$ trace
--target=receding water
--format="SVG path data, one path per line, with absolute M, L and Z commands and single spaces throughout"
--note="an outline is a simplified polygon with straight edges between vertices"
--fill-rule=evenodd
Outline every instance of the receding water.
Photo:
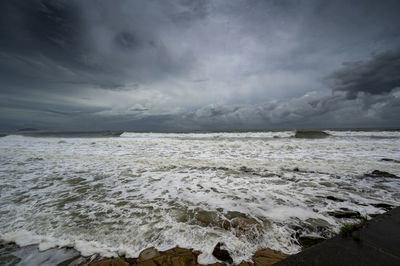
M 203 251 L 199 258 L 200 263 L 214 262 L 211 252 L 217 242 L 224 242 L 236 262 L 247 259 L 259 248 L 267 247 L 287 253 L 296 253 L 301 249 L 293 235 L 300 226 L 303 233 L 330 236 L 347 220 L 334 218 L 327 213 L 344 207 L 366 215 L 384 212 L 370 204 L 378 203 L 400 205 L 400 179 L 367 177 L 363 175 L 376 169 L 400 175 L 400 163 L 393 161 L 382 161 L 381 158 L 400 159 L 400 131 L 377 132 L 329 131 L 330 137 L 310 139 L 294 138 L 294 131 L 283 132 L 168 134 L 164 133 L 125 133 L 118 137 L 52 137 L 44 136 L 34 137 L 10 135 L 0 138 L 0 235 L 3 240 L 14 241 L 19 245 L 38 244 L 42 250 L 58 246 L 72 246 L 84 255 L 96 253 L 107 256 L 121 255 L 136 256 L 145 247 L 154 246 L 162 250 L 178 245 Z M 327 195 L 345 200 L 343 202 L 328 200 Z M 248 225 L 240 226 L 236 221 L 243 221 Z

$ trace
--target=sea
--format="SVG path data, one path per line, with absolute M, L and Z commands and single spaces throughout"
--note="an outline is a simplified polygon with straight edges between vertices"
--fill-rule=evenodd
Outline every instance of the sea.
M 49 249 L 71 247 L 85 257 L 97 254 L 108 257 L 116 256 L 137 257 L 140 251 L 151 246 L 163 251 L 176 246 L 200 250 L 199 262 L 204 264 L 216 262 L 211 252 L 218 242 L 222 242 L 236 263 L 250 259 L 253 253 L 260 248 L 269 248 L 289 254 L 298 253 L 301 249 L 298 239 L 300 235 L 328 237 L 335 235 L 343 224 L 358 220 L 353 218 L 335 218 L 331 212 L 343 210 L 359 212 L 361 216 L 369 218 L 386 211 L 379 204 L 400 206 L 400 179 L 368 175 L 376 169 L 400 176 L 400 131 L 359 131 L 328 130 L 302 134 L 296 137 L 296 131 L 187 133 L 85 133 L 11 134 L 0 137 L 0 239 L 3 243 L 12 242 L 22 247 L 34 245 L 44 252 Z

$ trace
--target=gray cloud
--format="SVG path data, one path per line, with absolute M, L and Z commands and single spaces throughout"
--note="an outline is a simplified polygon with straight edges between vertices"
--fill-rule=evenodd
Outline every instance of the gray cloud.
M 1 78 L 16 86 L 21 81 L 37 83 L 42 90 L 60 83 L 78 84 L 87 84 L 104 88 L 111 88 L 127 86 L 131 81 L 142 82 L 157 79 L 185 70 L 189 65 L 178 57 L 172 56 L 158 34 L 172 25 L 174 16 L 180 17 L 191 10 L 179 12 L 170 4 L 160 2 L 158 7 L 148 3 L 118 1 L 114 2 L 104 1 L 85 1 L 39 0 L 27 1 L 17 0 L 15 1 L 2 1 L 0 7 L 4 14 L 1 19 L 0 28 L 2 41 L 0 45 L 1 53 Z M 187 15 L 189 21 L 190 14 Z
M 371 59 L 367 61 L 351 62 L 345 63 L 343 68 L 333 73 L 328 79 L 331 83 L 332 88 L 335 90 L 339 90 L 347 92 L 349 97 L 354 98 L 356 97 L 357 93 L 362 92 L 373 94 L 382 94 L 387 93 L 400 86 L 400 49 L 386 52 L 376 55 Z
M 398 17 L 399 1 L 389 0 L 383 2 L 362 0 L 328 2 L 315 0 L 299 1 L 274 0 L 264 1 L 154 0 L 150 1 L 98 0 L 3 0 L 0 4 L 0 128 L 37 127 L 45 129 L 124 129 L 137 130 L 244 129 L 248 128 L 261 129 L 284 127 L 379 126 L 397 126 L 399 121 L 390 111 L 398 111 L 400 24 Z M 344 121 L 343 117 L 351 117 L 351 122 Z M 328 75 L 329 87 L 325 82 Z
M 240 129 L 254 129 L 258 130 L 265 129 L 320 128 L 339 128 L 370 127 L 371 124 L 377 127 L 392 127 L 400 124 L 400 119 L 397 114 L 400 110 L 400 89 L 396 89 L 391 92 L 384 95 L 373 95 L 361 94 L 354 98 L 348 98 L 346 94 L 342 94 L 333 95 L 321 92 L 311 92 L 301 97 L 287 100 L 267 102 L 254 105 L 214 105 L 206 106 L 192 112 L 174 118 L 170 124 L 178 125 L 183 129 L 188 129 L 195 128 L 199 130 L 206 130 L 210 128 L 219 130 Z

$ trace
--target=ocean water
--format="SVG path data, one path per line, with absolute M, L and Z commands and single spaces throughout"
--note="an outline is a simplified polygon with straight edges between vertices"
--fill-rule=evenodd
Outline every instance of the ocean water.
M 200 250 L 199 263 L 210 263 L 216 261 L 211 254 L 216 242 L 224 242 L 236 263 L 249 258 L 257 249 L 266 247 L 292 254 L 301 251 L 294 235 L 300 227 L 301 234 L 329 236 L 337 232 L 342 224 L 351 220 L 334 218 L 327 213 L 344 207 L 366 215 L 385 212 L 371 204 L 384 203 L 400 206 L 400 179 L 368 177 L 364 175 L 376 169 L 400 175 L 400 163 L 395 161 L 382 161 L 382 157 L 400 161 L 400 131 L 326 131 L 330 136 L 323 138 L 295 138 L 293 131 L 275 132 L 222 133 L 123 133 L 120 137 L 82 136 L 30 136 L 11 135 L 0 138 L 0 238 L 4 241 L 12 241 L 22 246 L 38 244 L 41 251 L 55 247 L 73 247 L 86 257 L 96 253 L 105 256 L 125 255 L 134 258 L 146 247 L 153 246 L 161 250 L 178 246 Z M 238 220 L 250 222 L 250 227 L 228 226 Z M 327 195 L 345 200 L 343 202 L 328 200 Z

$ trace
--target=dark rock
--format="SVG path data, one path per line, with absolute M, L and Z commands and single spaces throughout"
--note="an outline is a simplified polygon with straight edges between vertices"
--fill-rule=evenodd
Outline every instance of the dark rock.
M 324 238 L 319 236 L 303 235 L 298 238 L 298 240 L 299 244 L 305 248 L 307 248 L 317 244 L 327 239 Z
M 211 212 L 207 211 L 198 211 L 200 212 L 196 213 L 196 219 L 200 226 L 206 226 L 215 225 L 217 217 L 216 213 Z
M 243 172 L 248 173 L 255 171 L 254 170 L 245 166 L 241 166 L 239 170 Z
M 381 161 L 385 161 L 390 162 L 400 163 L 400 160 L 398 160 L 387 158 L 382 158 Z
M 213 256 L 219 260 L 230 263 L 231 265 L 233 262 L 233 260 L 228 251 L 224 249 L 221 249 L 221 246 L 224 244 L 220 242 L 215 246 L 215 247 L 212 254 L 213 254 Z
M 263 226 L 256 220 L 252 218 L 247 217 L 244 213 L 234 211 L 230 211 L 224 215 L 229 220 L 223 220 L 220 224 L 224 229 L 229 230 L 233 230 L 237 237 L 244 236 L 254 239 L 258 237 L 263 231 Z
M 300 171 L 298 167 L 296 167 L 292 170 L 295 172 L 299 172 Z
M 120 258 L 106 258 L 95 261 L 91 262 L 87 265 L 92 266 L 127 266 L 130 264 Z
M 156 264 L 154 265 L 168 265 L 177 266 L 192 265 L 196 265 L 197 263 L 197 258 L 200 253 L 201 255 L 201 252 L 183 248 L 176 247 L 169 250 L 164 251 L 160 252 L 161 255 L 155 257 L 150 260 Z M 146 264 L 146 261 L 141 264 L 144 265 Z
M 250 218 L 242 217 L 238 217 L 234 219 L 233 219 L 231 223 L 231 225 L 235 230 L 235 232 L 238 237 L 243 236 L 245 236 L 250 239 L 254 239 L 260 236 L 260 235 L 263 231 L 262 225 L 255 220 Z
M 124 260 L 128 262 L 130 266 L 131 265 L 134 264 L 134 265 L 138 264 L 137 258 L 128 258 L 124 257 Z
M 268 248 L 264 248 L 257 251 L 252 258 L 253 262 L 257 265 L 272 265 L 290 256 L 288 255 Z
M 388 211 L 394 208 L 394 206 L 389 204 L 383 203 L 376 203 L 374 204 L 370 204 L 373 206 L 377 208 L 381 208 L 387 211 Z
M 326 199 L 338 202 L 343 202 L 346 200 L 338 198 L 337 198 L 333 196 L 327 196 Z
M 160 254 L 153 246 L 142 251 L 139 255 L 138 261 L 140 262 L 143 261 L 151 259 L 160 255 Z
M 304 221 L 298 220 L 298 224 L 292 225 L 289 227 L 295 231 L 291 236 L 292 238 L 297 240 L 302 247 L 308 247 L 306 237 L 317 237 L 325 239 L 332 237 L 334 235 L 330 229 L 330 224 L 326 220 L 318 218 L 309 218 Z M 305 242 L 302 245 L 301 241 Z
M 226 218 L 227 218 L 231 220 L 232 219 L 239 217 L 246 218 L 247 216 L 246 214 L 241 212 L 235 211 L 229 211 L 225 214 Z
M 379 213 L 370 213 L 372 214 L 368 214 L 368 216 L 373 217 L 371 218 L 377 217 L 383 214 Z
M 372 177 L 376 178 L 378 177 L 395 178 L 400 178 L 399 176 L 383 171 L 377 170 L 375 170 L 370 173 L 366 174 L 367 177 Z
M 17 265 L 21 260 L 22 259 L 12 254 L 20 248 L 16 245 L 17 244 L 0 242 L 0 265 Z
M 368 206 L 368 204 L 363 203 L 353 200 L 351 200 L 351 202 L 357 205 L 364 206 Z
M 328 214 L 337 218 L 361 218 L 361 216 L 359 212 L 357 211 L 353 211 L 346 209 L 344 210 L 340 210 L 336 211 L 328 212 Z
M 313 130 L 315 131 L 309 130 L 297 130 L 294 137 L 297 138 L 308 138 L 312 139 L 323 138 L 330 136 L 329 134 L 322 131 Z
M 74 257 L 73 257 L 62 262 L 57 264 L 57 266 L 64 266 L 77 265 L 81 265 L 85 263 L 88 259 L 84 257 L 80 256 L 82 255 L 78 255 Z
M 225 230 L 229 231 L 231 228 L 231 223 L 229 221 L 225 220 L 222 221 L 222 226 Z

